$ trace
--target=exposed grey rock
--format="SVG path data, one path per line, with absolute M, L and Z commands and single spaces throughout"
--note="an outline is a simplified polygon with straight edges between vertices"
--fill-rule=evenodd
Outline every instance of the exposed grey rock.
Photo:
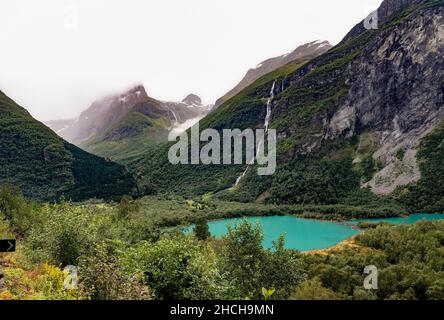
M 291 62 L 300 63 L 308 61 L 328 51 L 333 46 L 327 41 L 314 41 L 297 47 L 293 52 L 280 56 L 268 59 L 258 64 L 256 67 L 249 70 L 244 77 L 235 87 L 222 97 L 217 100 L 214 107 L 216 108 L 240 92 L 261 77 Z
M 381 25 L 390 20 L 394 16 L 399 13 L 404 9 L 409 6 L 419 4 L 427 0 L 384 0 L 381 4 L 377 11 L 378 20 L 378 24 Z M 366 31 L 364 24 L 364 20 L 358 24 L 346 35 L 342 41 L 343 42 L 347 41 L 352 38 L 357 36 Z
M 195 105 L 197 106 L 202 105 L 202 101 L 200 97 L 194 94 L 190 94 L 182 100 L 182 103 L 184 103 L 188 105 Z
M 383 194 L 392 192 L 398 186 L 420 180 L 420 174 L 416 158 L 416 151 L 421 139 L 431 131 L 444 116 L 444 63 L 443 59 L 444 45 L 444 10 L 440 7 L 426 13 L 418 13 L 394 27 L 381 32 L 379 36 L 367 46 L 361 56 L 353 61 L 349 68 L 348 84 L 351 88 L 347 98 L 331 118 L 324 139 L 333 139 L 342 135 L 352 136 L 368 130 L 375 132 L 378 138 L 376 151 L 372 157 L 384 167 L 368 184 L 374 192 Z M 390 14 L 397 6 L 405 5 L 406 1 L 394 2 L 386 1 L 386 14 Z M 395 156 L 400 148 L 405 149 L 405 157 L 400 160 Z

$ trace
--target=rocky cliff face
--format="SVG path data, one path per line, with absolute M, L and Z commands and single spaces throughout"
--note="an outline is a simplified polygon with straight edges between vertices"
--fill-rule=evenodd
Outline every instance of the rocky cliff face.
M 391 194 L 397 187 L 419 181 L 421 176 L 416 157 L 418 147 L 421 141 L 444 117 L 444 63 L 442 57 L 444 50 L 444 10 L 442 6 L 414 11 L 423 1 L 403 1 L 385 0 L 378 11 L 381 31 L 366 31 L 362 23 L 353 29 L 342 43 L 326 55 L 314 60 L 277 85 L 277 90 L 290 92 L 285 99 L 278 99 L 275 104 L 274 119 L 280 140 L 299 141 L 289 149 L 289 158 L 312 154 L 335 141 L 345 138 L 360 137 L 360 146 L 353 156 L 354 164 L 360 164 L 370 155 L 378 169 L 370 181 L 364 181 L 363 186 L 369 187 L 377 194 Z M 304 121 L 286 121 L 290 113 L 303 113 L 301 107 L 307 108 L 307 104 L 319 104 L 320 99 L 324 108 L 313 118 L 308 111 Z M 313 96 L 308 99 L 299 93 L 313 90 Z M 342 64 L 338 61 L 349 59 L 351 55 L 350 62 Z M 337 67 L 329 68 L 332 59 Z M 331 91 L 324 99 L 324 92 Z M 410 10 L 401 12 L 409 6 Z M 313 74 L 318 74 L 313 81 Z M 383 24 L 390 21 L 390 25 Z
M 149 98 L 143 86 L 138 85 L 121 94 L 107 96 L 92 103 L 90 107 L 81 113 L 77 119 L 69 120 L 53 120 L 45 123 L 60 136 L 70 142 L 77 143 L 86 140 L 95 135 L 103 131 L 107 127 L 122 119 L 125 114 L 136 104 L 144 102 Z
M 93 136 L 101 133 L 108 127 L 116 123 L 124 117 L 126 113 L 128 113 L 133 106 L 146 102 L 149 98 L 147 93 L 142 85 L 137 85 L 126 92 L 118 95 L 106 97 L 93 103 L 90 108 L 82 112 L 76 123 L 74 130 L 77 135 L 73 138 L 73 142 L 77 142 L 89 139 Z M 155 103 L 152 108 L 158 107 Z
M 379 7 L 376 12 L 378 18 L 378 23 L 381 27 L 385 23 L 389 21 L 396 15 L 402 13 L 404 9 L 408 8 L 409 6 L 413 6 L 420 5 L 428 0 L 384 0 Z M 350 40 L 350 39 L 359 35 L 366 31 L 364 25 L 364 21 L 362 21 L 354 27 L 344 38 L 343 42 Z
M 324 138 L 333 139 L 339 136 L 351 136 L 371 131 L 375 138 L 374 160 L 383 167 L 368 184 L 377 193 L 389 193 L 399 186 L 420 180 L 420 173 L 416 160 L 416 151 L 420 141 L 444 116 L 444 62 L 442 58 L 444 50 L 444 9 L 438 8 L 433 10 L 416 14 L 395 27 L 382 32 L 366 47 L 361 55 L 351 63 L 348 70 L 347 83 L 350 87 L 348 96 L 328 122 Z M 394 7 L 386 1 L 387 11 Z M 361 161 L 358 155 L 355 162 Z M 401 0 L 399 6 L 405 3 Z
M 200 97 L 194 94 L 190 94 L 182 100 L 182 104 L 183 103 L 187 105 L 202 106 L 202 101 Z
M 423 145 L 444 118 L 444 68 L 442 56 L 444 49 L 444 0 L 410 1 L 385 0 L 379 9 L 380 21 L 378 30 L 366 30 L 362 22 L 354 28 L 340 44 L 301 66 L 292 67 L 288 65 L 263 77 L 212 112 L 201 123 L 200 129 L 211 128 L 219 130 L 227 128 L 261 128 L 268 113 L 266 108 L 271 88 L 274 88 L 271 104 L 270 128 L 278 131 L 277 157 L 278 165 L 275 175 L 265 178 L 257 177 L 251 169 L 236 188 L 240 200 L 264 199 L 265 193 L 270 200 L 282 203 L 299 203 L 334 204 L 357 192 L 367 192 L 361 187 L 370 187 L 375 194 L 387 194 L 396 191 L 408 193 L 412 190 L 421 190 L 423 195 L 436 181 L 431 184 L 424 183 L 423 176 L 441 165 L 435 154 L 441 154 L 432 148 Z M 148 175 L 155 188 L 187 190 L 191 193 L 203 193 L 231 188 L 245 168 L 199 166 L 199 180 L 193 178 L 196 168 L 181 168 L 180 178 L 187 183 L 176 180 L 177 168 L 168 165 L 167 156 L 160 154 L 155 159 L 146 157 L 138 170 L 139 175 Z M 444 205 L 442 194 L 428 192 L 421 203 L 434 202 L 431 210 L 438 212 Z M 433 135 L 434 145 L 440 146 L 441 131 Z M 402 197 L 395 192 L 393 197 Z

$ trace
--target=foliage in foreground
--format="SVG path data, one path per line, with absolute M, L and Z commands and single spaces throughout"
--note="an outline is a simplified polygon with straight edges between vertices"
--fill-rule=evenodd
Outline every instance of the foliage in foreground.
M 323 289 L 318 291 L 329 297 L 333 291 L 338 299 L 361 299 L 422 300 L 428 299 L 437 300 L 444 299 L 444 231 L 444 221 L 423 221 L 411 226 L 400 226 L 380 225 L 363 233 L 356 238 L 355 243 L 359 246 L 338 250 L 334 250 L 325 255 L 310 255 L 304 256 L 305 264 L 309 279 L 314 282 L 309 286 L 304 286 L 297 289 L 294 297 L 300 298 L 307 294 L 307 298 L 312 297 L 310 287 L 322 285 L 329 293 Z M 379 289 L 372 291 L 363 290 L 363 270 L 366 265 L 377 265 L 379 277 L 378 281 Z
M 161 201 L 155 198 L 137 200 L 125 199 L 119 204 L 108 204 L 97 201 L 79 204 L 67 203 L 42 205 L 30 203 L 18 193 L 8 193 L 0 191 L 0 238 L 19 237 L 17 253 L 0 256 L 0 265 L 4 268 L 6 291 L 0 292 L 0 299 L 264 299 L 378 299 L 444 299 L 444 222 L 421 222 L 411 226 L 371 225 L 360 235 L 351 241 L 352 245 L 317 253 L 302 253 L 284 248 L 284 237 L 277 238 L 271 251 L 262 247 L 263 234 L 260 226 L 244 222 L 230 229 L 226 237 L 221 239 L 186 236 L 179 229 L 164 228 L 171 217 L 186 222 L 186 217 L 207 216 L 207 211 L 216 210 L 211 202 L 198 203 L 172 199 Z M 379 272 L 379 290 L 373 291 L 363 290 L 364 266 L 376 265 Z M 78 290 L 64 290 L 64 280 L 66 276 L 62 269 L 69 264 L 77 265 L 80 284 Z M 162 220 L 163 212 L 170 212 L 166 221 Z

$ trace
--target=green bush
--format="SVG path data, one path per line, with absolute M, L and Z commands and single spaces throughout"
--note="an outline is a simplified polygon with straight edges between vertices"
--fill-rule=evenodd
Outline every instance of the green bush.
M 139 277 L 135 274 L 128 274 L 124 269 L 122 259 L 118 254 L 113 254 L 105 243 L 98 243 L 90 254 L 82 257 L 79 262 L 79 267 L 80 289 L 83 295 L 94 300 L 147 300 L 151 299 L 150 293 L 148 287 L 142 285 Z
M 15 232 L 16 232 L 20 235 L 26 235 L 33 225 L 38 223 L 39 217 L 39 212 L 36 205 L 24 198 L 19 188 L 8 184 L 7 184 L 0 187 L 0 215 L 4 217 L 9 221 Z
M 324 287 L 321 282 L 318 278 L 311 279 L 313 280 L 308 280 L 304 282 L 296 288 L 291 297 L 291 299 L 296 300 L 341 300 L 342 298 L 341 296 L 332 290 Z
M 87 253 L 99 239 L 100 221 L 101 216 L 96 216 L 89 214 L 83 209 L 66 203 L 61 205 L 43 207 L 44 220 L 42 223 L 31 230 L 28 241 L 28 249 L 30 254 L 36 261 L 47 262 L 57 265 L 76 265 L 80 256 Z
M 293 289 L 304 278 L 301 262 L 296 253 L 285 249 L 283 236 L 278 239 L 274 244 L 274 250 L 265 250 L 262 245 L 263 237 L 262 228 L 258 225 L 254 225 L 245 220 L 234 227 L 229 226 L 228 233 L 224 240 L 224 246 L 222 256 L 224 268 L 234 282 L 241 297 L 259 299 L 262 295 L 261 288 L 267 288 L 276 290 L 271 299 L 285 299 L 289 297 Z
M 119 217 L 122 218 L 127 218 L 130 214 L 134 213 L 138 213 L 140 209 L 140 204 L 131 197 L 126 195 L 124 195 L 121 199 L 118 209 Z
M 356 237 L 356 244 L 363 247 L 352 249 L 337 250 L 328 255 L 309 255 L 303 256 L 305 268 L 308 276 L 308 281 L 319 279 L 321 286 L 343 299 L 357 299 L 426 300 L 442 299 L 444 260 L 443 250 L 444 242 L 444 221 L 429 222 L 424 221 L 410 226 L 405 225 L 395 226 L 384 224 L 368 230 Z M 373 291 L 363 290 L 363 284 L 364 278 L 363 271 L 367 265 L 375 265 L 378 270 L 378 290 Z M 294 298 L 308 297 L 297 289 L 297 293 Z M 319 295 L 323 296 L 324 289 L 319 288 Z M 305 288 L 308 284 L 300 286 Z
M 152 293 L 156 299 L 176 299 L 180 300 L 187 299 L 192 299 L 196 300 L 205 299 L 220 299 L 232 297 L 233 293 L 230 284 L 225 275 L 220 272 L 218 260 L 212 249 L 203 245 L 196 243 L 191 237 L 178 236 L 171 238 L 166 238 L 162 239 L 156 243 L 142 242 L 136 245 L 126 256 L 126 261 L 129 271 L 137 273 L 142 273 L 144 282 L 153 290 Z

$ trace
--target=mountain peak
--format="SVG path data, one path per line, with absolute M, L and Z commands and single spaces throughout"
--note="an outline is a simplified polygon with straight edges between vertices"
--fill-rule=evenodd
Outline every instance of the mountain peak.
M 379 7 L 375 12 L 377 12 L 378 20 L 378 24 L 382 25 L 391 19 L 395 15 L 401 12 L 409 6 L 418 4 L 428 1 L 426 0 L 384 0 Z M 340 43 L 344 43 L 350 39 L 358 36 L 366 31 L 363 21 L 362 21 L 353 28 L 346 35 Z
M 148 97 L 148 95 L 143 85 L 141 84 L 137 84 L 129 89 L 125 92 L 120 95 L 120 98 L 132 97 L 139 98 L 144 98 Z
M 188 105 L 202 105 L 202 101 L 200 97 L 194 94 L 189 94 L 189 95 L 185 97 L 182 101 L 184 103 Z
M 306 44 L 306 45 L 301 46 L 300 48 L 307 47 L 311 47 L 315 46 L 320 47 L 326 47 L 324 46 L 332 47 L 332 46 L 329 41 L 325 40 L 326 41 L 321 40 L 317 40 L 312 42 Z
M 216 108 L 256 81 L 259 78 L 269 73 L 290 63 L 303 63 L 312 59 L 328 51 L 333 46 L 327 41 L 316 40 L 306 44 L 298 46 L 295 50 L 280 56 L 270 58 L 258 64 L 256 67 L 249 70 L 241 81 L 235 87 L 222 97 L 217 100 L 215 106 Z

